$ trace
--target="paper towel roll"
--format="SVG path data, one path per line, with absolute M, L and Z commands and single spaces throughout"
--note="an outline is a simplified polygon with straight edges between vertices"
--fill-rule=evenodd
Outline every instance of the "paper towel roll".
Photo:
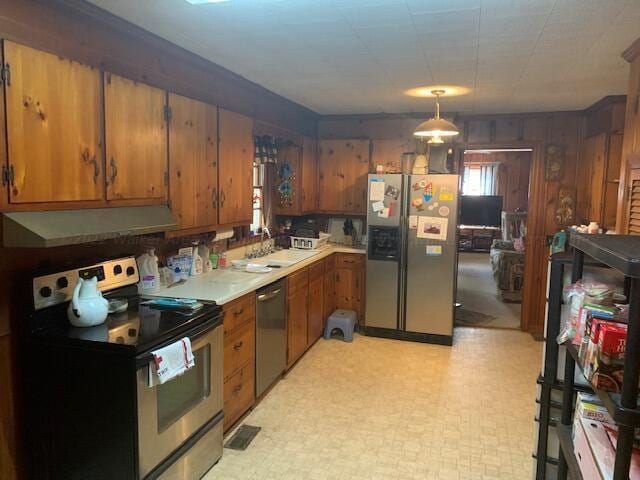
M 214 238 L 213 241 L 216 241 L 228 239 L 233 237 L 234 233 L 233 228 L 227 228 L 223 229 L 217 230 Z

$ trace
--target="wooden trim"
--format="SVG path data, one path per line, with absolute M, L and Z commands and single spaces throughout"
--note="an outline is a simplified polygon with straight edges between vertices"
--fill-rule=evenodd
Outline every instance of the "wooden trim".
M 3 168 L 8 168 L 8 133 L 6 121 L 6 110 L 5 89 L 4 82 L 0 80 L 0 174 L 2 174 Z M 0 210 L 5 210 L 9 204 L 9 185 L 3 183 L 0 177 Z M 0 41 L 0 67 L 4 66 L 4 41 Z
M 583 113 L 590 114 L 602 108 L 613 105 L 619 103 L 626 103 L 627 95 L 607 95 L 583 110 Z
M 621 55 L 627 62 L 631 63 L 640 56 L 640 36 L 628 47 L 623 51 Z

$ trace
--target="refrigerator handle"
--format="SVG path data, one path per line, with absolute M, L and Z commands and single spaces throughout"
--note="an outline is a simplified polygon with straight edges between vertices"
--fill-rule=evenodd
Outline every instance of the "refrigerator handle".
M 407 251 L 408 247 L 408 230 L 409 196 L 410 198 L 409 181 L 410 177 L 407 175 L 403 175 L 402 180 L 401 197 L 400 230 L 401 245 L 399 263 L 399 290 L 398 313 L 398 329 L 404 331 L 406 324 L 405 314 L 406 298 Z

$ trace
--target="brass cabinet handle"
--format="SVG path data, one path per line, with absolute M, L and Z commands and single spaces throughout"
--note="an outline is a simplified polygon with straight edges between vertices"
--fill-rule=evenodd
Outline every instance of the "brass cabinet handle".
M 117 176 L 118 172 L 116 160 L 113 156 L 110 160 L 111 172 L 111 183 L 115 183 L 115 180 Z
M 94 172 L 93 179 L 94 183 L 97 183 L 100 175 L 100 167 L 97 160 L 97 156 L 95 155 L 94 155 L 91 160 L 92 165 L 93 163 L 94 168 Z
M 236 395 L 242 390 L 242 385 L 237 385 L 233 390 L 233 394 Z
M 212 191 L 212 207 L 215 209 L 217 206 L 218 199 L 218 195 L 217 188 L 213 188 Z
M 223 207 L 226 199 L 226 196 L 223 189 L 221 189 L 220 192 L 220 206 Z
M 244 308 L 240 308 L 240 309 L 235 311 L 234 314 L 235 317 L 237 317 L 243 314 L 244 312 Z
M 90 159 L 90 153 L 88 148 L 86 148 L 81 152 L 81 157 L 84 162 L 89 164 L 93 164 L 94 170 L 93 179 L 94 183 L 97 183 L 100 173 L 100 167 L 97 160 L 97 156 L 94 154 Z
M 243 345 L 243 341 L 239 341 L 241 342 L 236 343 L 233 348 L 235 351 L 239 351 L 242 347 Z

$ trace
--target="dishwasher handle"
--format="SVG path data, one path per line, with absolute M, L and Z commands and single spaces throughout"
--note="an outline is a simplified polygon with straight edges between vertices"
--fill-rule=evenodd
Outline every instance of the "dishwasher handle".
M 279 289 L 275 290 L 272 292 L 258 295 L 257 298 L 258 301 L 262 302 L 270 300 L 276 297 L 281 291 L 280 287 Z

